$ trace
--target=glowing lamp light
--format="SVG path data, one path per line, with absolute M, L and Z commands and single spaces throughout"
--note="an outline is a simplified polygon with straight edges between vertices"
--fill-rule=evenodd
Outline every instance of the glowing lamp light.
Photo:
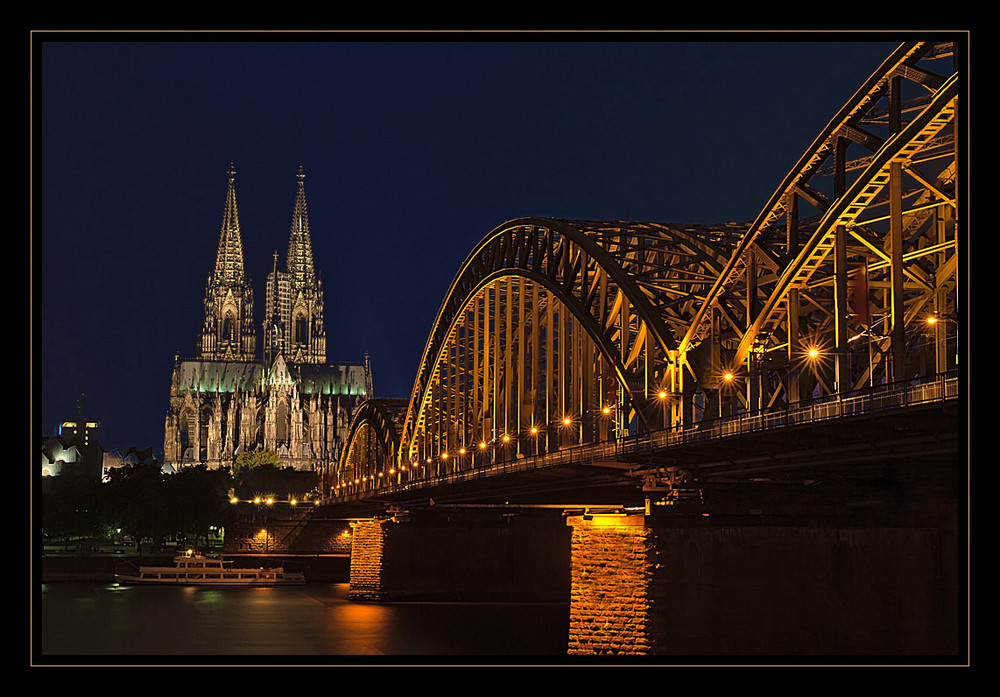
M 584 519 L 589 521 L 593 526 L 605 527 L 618 526 L 623 523 L 624 516 L 617 514 L 596 514 L 592 516 L 585 516 Z
M 568 425 L 572 422 L 571 421 L 569 417 L 564 417 L 563 419 L 563 423 L 564 425 Z
M 479 444 L 479 448 L 481 449 L 485 449 L 486 448 L 486 444 L 485 441 L 481 441 Z
M 508 434 L 504 434 L 503 436 L 503 440 L 505 443 L 510 441 L 510 437 Z
M 661 399 L 665 399 L 667 396 L 667 392 L 663 390 L 659 391 L 658 396 Z
M 464 455 L 466 453 L 466 449 L 463 447 L 459 449 L 459 453 L 460 455 Z
M 812 358 L 816 358 L 819 354 L 819 350 L 815 348 L 810 348 L 808 352 L 808 355 Z
M 443 460 L 447 460 L 448 458 L 448 454 L 447 452 L 443 452 L 441 456 L 442 461 Z
M 609 414 L 611 410 L 610 407 L 606 406 L 602 410 L 604 414 Z
M 234 504 L 238 503 L 239 499 L 235 497 L 234 497 L 230 499 L 230 503 L 233 504 Z
M 726 373 L 723 378 L 727 381 L 732 381 L 734 377 L 732 373 Z
M 538 431 L 537 427 L 531 427 L 531 429 L 530 430 L 532 434 L 537 434 L 538 432 Z

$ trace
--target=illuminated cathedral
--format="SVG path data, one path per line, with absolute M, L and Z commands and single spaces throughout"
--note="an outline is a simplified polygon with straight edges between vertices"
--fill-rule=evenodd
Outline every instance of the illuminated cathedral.
M 334 470 L 347 437 L 353 411 L 372 393 L 372 378 L 367 354 L 363 363 L 327 364 L 327 344 L 323 318 L 323 287 L 314 267 L 302 168 L 298 172 L 290 236 L 283 270 L 279 269 L 277 252 L 267 279 L 259 354 L 253 311 L 253 289 L 245 271 L 235 187 L 235 171 L 230 164 L 226 198 L 214 269 L 206 283 L 203 321 L 196 358 L 175 357 L 164 437 L 164 461 L 176 468 L 197 464 L 219 467 L 230 466 L 241 452 L 266 450 L 277 453 L 283 465 L 324 474 Z

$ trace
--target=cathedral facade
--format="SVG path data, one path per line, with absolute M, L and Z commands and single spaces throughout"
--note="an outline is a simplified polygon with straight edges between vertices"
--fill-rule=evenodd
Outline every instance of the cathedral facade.
M 225 205 L 214 269 L 207 281 L 204 300 L 204 321 L 198 340 L 196 358 L 175 357 L 164 437 L 164 461 L 176 469 L 196 464 L 228 468 L 242 452 L 267 450 L 277 453 L 283 465 L 326 475 L 335 470 L 347 437 L 353 412 L 372 392 L 372 378 L 367 356 L 363 363 L 327 364 L 322 285 L 314 267 L 302 170 L 298 172 L 290 236 L 283 271 L 276 252 L 266 283 L 260 345 L 253 316 L 253 289 L 246 275 L 235 190 L 235 171 L 230 164 Z

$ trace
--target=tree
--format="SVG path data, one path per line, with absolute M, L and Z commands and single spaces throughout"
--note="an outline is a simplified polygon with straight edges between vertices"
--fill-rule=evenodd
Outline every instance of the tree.
M 232 485 L 232 476 L 224 470 L 210 469 L 201 464 L 197 466 L 185 468 L 167 480 L 166 497 L 169 501 L 176 532 L 194 535 L 196 543 L 199 537 L 204 537 L 207 545 L 208 531 L 212 526 L 225 527 L 232 519 L 232 508 L 228 501 L 227 493 Z
M 109 518 L 99 479 L 92 477 L 85 467 L 76 463 L 66 463 L 59 476 L 53 478 L 42 497 L 42 528 L 45 535 L 52 538 L 62 538 L 66 543 L 73 536 L 89 537 L 100 533 L 106 528 Z
M 175 531 L 173 523 L 170 503 L 166 495 L 167 483 L 159 468 L 143 464 L 117 468 L 110 473 L 110 481 L 107 483 L 110 505 L 120 521 L 120 527 L 136 541 L 137 551 L 141 552 L 141 540 L 146 537 L 152 538 L 157 547 L 165 536 Z
M 269 450 L 261 450 L 259 451 L 248 451 L 242 452 L 235 458 L 235 471 L 238 473 L 245 469 L 251 469 L 263 465 L 271 465 L 277 468 L 280 464 L 280 459 L 277 453 Z
M 256 453 L 245 453 L 248 457 L 243 459 L 237 458 L 237 470 L 235 486 L 238 497 L 242 499 L 248 499 L 258 495 L 273 496 L 283 499 L 295 498 L 301 499 L 304 494 L 315 489 L 318 483 L 317 473 L 309 471 L 300 471 L 290 466 L 282 467 L 277 455 L 269 451 L 261 451 Z

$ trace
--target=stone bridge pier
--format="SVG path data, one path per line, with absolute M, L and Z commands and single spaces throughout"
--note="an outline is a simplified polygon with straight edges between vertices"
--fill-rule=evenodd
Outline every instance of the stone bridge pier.
M 356 600 L 507 600 L 568 601 L 569 541 L 570 534 L 559 512 L 513 511 L 507 508 L 442 508 L 353 521 L 349 597 Z
M 569 654 L 597 654 L 815 656 L 955 655 L 958 651 L 958 551 L 955 531 L 934 527 L 892 526 L 820 526 L 790 518 L 769 520 L 760 515 L 732 516 L 713 521 L 712 517 L 635 515 L 571 516 L 572 542 Z
M 350 597 L 357 600 L 539 600 L 568 602 L 568 655 L 774 656 L 832 656 L 953 655 L 959 651 L 959 541 L 951 515 L 943 521 L 789 515 L 759 510 L 731 513 L 677 512 L 647 506 L 646 510 L 581 515 L 576 512 L 455 509 L 355 521 L 351 554 Z

